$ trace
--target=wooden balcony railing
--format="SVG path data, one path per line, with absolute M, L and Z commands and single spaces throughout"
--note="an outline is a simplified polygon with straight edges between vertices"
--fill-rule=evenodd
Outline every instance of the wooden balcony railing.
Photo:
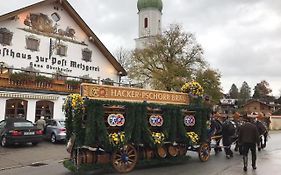
M 6 88 L 25 89 L 33 91 L 40 90 L 58 92 L 75 93 L 79 93 L 80 91 L 80 85 L 71 85 L 54 81 L 50 82 L 36 82 L 31 80 L 21 81 L 13 81 L 7 77 L 4 77 L 0 76 L 0 87 L 5 88 Z

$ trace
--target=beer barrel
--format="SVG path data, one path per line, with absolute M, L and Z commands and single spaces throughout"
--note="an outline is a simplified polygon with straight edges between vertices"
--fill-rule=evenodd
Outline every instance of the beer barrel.
M 171 145 L 169 145 L 168 148 L 168 152 L 170 156 L 175 157 L 179 154 L 179 148 L 175 146 Z

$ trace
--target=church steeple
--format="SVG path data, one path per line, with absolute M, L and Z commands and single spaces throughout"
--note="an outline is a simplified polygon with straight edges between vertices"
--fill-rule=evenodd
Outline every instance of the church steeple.
M 139 35 L 137 39 L 136 40 L 136 48 L 143 48 L 144 44 L 150 40 L 157 35 L 161 34 L 162 13 L 163 6 L 162 1 L 163 0 L 138 0 L 137 4 L 139 19 Z

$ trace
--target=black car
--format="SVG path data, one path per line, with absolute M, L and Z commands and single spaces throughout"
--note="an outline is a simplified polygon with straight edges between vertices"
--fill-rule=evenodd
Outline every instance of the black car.
M 38 143 L 42 141 L 43 135 L 43 131 L 39 129 L 30 121 L 24 119 L 16 118 L 11 118 L 0 121 L 0 142 L 2 147 L 5 147 L 12 144 L 17 144 L 32 143 L 33 145 L 37 145 Z

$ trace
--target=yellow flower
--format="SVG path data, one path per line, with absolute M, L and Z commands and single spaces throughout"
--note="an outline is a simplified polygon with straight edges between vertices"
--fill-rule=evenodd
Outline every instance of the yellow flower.
M 196 144 L 199 140 L 199 136 L 194 132 L 188 132 L 187 131 L 186 136 L 189 137 L 193 144 Z
M 116 146 L 120 144 L 123 144 L 125 140 L 125 132 L 121 131 L 123 132 L 114 133 L 116 132 L 112 133 L 110 133 L 108 137 L 109 137 L 109 139 L 110 143 Z

